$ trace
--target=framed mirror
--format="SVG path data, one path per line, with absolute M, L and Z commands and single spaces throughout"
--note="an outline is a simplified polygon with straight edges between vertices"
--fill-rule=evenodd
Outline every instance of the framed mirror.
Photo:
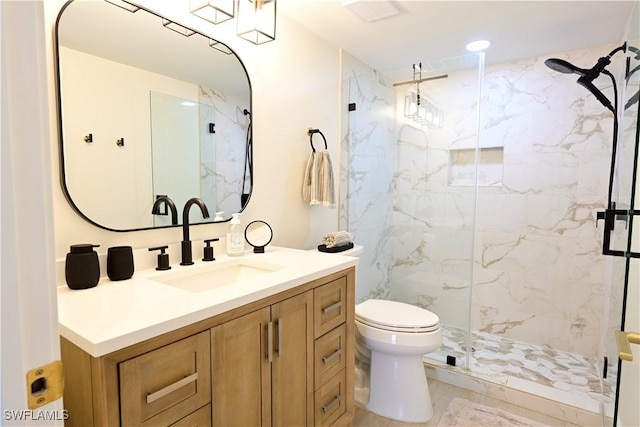
M 127 231 L 172 226 L 171 211 L 165 202 L 152 214 L 153 203 L 160 197 L 170 197 L 178 211 L 177 226 L 182 222 L 181 210 L 187 200 L 193 197 L 202 198 L 211 213 L 218 212 L 217 221 L 230 219 L 232 213 L 241 212 L 251 196 L 252 170 L 251 84 L 243 62 L 226 45 L 145 9 L 134 6 L 133 12 L 105 1 L 72 0 L 66 3 L 59 14 L 55 29 L 62 188 L 69 202 L 80 215 L 97 226 L 114 231 Z M 203 222 L 201 215 L 193 209 L 191 223 Z

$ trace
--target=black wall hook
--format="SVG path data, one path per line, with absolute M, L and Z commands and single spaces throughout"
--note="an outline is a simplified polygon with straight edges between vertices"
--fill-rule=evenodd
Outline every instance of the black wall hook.
M 313 135 L 316 133 L 320 134 L 324 141 L 325 149 L 327 151 L 328 147 L 326 139 L 322 132 L 318 129 L 307 128 L 307 134 L 309 135 L 310 139 L 310 145 L 314 153 L 316 151 L 313 145 Z

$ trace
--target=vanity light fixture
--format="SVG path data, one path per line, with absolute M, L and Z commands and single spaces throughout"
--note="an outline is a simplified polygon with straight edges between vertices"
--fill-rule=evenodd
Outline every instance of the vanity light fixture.
M 234 0 L 190 0 L 190 12 L 193 14 L 214 24 L 218 24 L 226 21 L 234 17 Z
M 276 20 L 276 0 L 238 0 L 237 21 L 237 35 L 257 45 L 275 40 Z
M 140 8 L 123 0 L 105 0 L 105 1 L 133 13 L 137 12 Z
M 196 32 L 192 30 L 165 18 L 163 18 L 162 21 L 163 26 L 164 26 L 169 29 L 187 37 L 191 36 L 192 35 Z
M 203 19 L 214 24 L 218 24 L 234 18 L 234 6 L 237 1 L 236 20 L 236 35 L 257 45 L 275 40 L 276 20 L 276 6 L 277 0 L 190 0 L 190 12 Z M 231 55 L 231 49 L 212 39 L 209 46 Z

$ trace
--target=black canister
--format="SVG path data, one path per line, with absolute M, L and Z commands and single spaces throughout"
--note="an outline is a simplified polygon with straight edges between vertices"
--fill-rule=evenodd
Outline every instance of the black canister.
M 66 257 L 65 272 L 65 279 L 70 289 L 85 289 L 94 287 L 98 284 L 100 276 L 100 268 L 97 253 L 92 249 L 100 245 L 84 244 L 79 244 L 75 245 L 71 245 L 70 250 Z
M 107 257 L 107 274 L 110 280 L 115 281 L 126 280 L 132 277 L 134 272 L 134 260 L 131 246 L 117 246 L 108 248 Z

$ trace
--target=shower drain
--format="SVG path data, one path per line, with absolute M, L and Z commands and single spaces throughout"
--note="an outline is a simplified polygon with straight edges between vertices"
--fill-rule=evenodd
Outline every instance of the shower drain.
M 461 349 L 466 352 L 468 350 L 468 346 L 462 346 Z M 472 353 L 476 351 L 476 348 L 475 347 L 471 347 L 471 351 Z

